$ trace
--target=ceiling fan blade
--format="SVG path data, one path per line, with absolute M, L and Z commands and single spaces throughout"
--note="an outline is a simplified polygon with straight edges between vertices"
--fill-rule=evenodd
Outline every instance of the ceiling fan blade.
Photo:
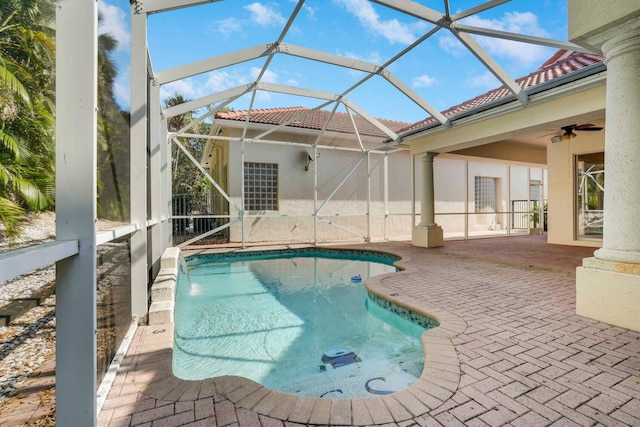
M 585 131 L 599 131 L 603 129 L 603 127 L 599 127 L 592 124 L 581 124 L 583 125 L 578 125 L 574 127 L 574 130 Z
M 543 138 L 548 137 L 552 135 L 560 135 L 562 131 L 556 130 L 539 136 L 537 137 L 539 138 Z

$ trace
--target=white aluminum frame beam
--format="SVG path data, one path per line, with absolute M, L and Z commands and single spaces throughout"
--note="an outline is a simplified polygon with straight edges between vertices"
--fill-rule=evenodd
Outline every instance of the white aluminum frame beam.
M 542 37 L 524 35 L 510 32 L 483 28 L 457 23 L 453 23 L 451 26 L 454 30 L 466 33 L 503 39 L 513 41 L 550 47 L 577 52 L 587 53 L 591 53 L 593 52 L 583 47 L 570 42 L 566 42 Z
M 213 94 L 170 107 L 163 109 L 162 113 L 164 118 L 169 118 L 197 110 L 206 106 L 230 99 L 236 99 L 251 91 L 255 85 L 255 83 L 242 85 Z
M 258 140 L 253 138 L 245 138 L 244 141 L 251 143 L 258 143 L 270 145 L 276 145 L 293 146 L 305 148 L 316 148 L 324 150 L 329 150 L 355 152 L 361 153 L 363 151 L 359 148 L 355 148 L 338 146 L 323 145 L 319 144 L 310 145 L 306 143 L 299 143 L 288 141 L 283 141 L 262 139 Z M 197 138 L 211 140 L 224 140 L 234 142 L 242 142 L 242 137 L 233 137 L 209 135 L 190 134 L 186 134 L 174 135 L 187 138 Z M 408 147 L 396 146 L 396 148 L 392 151 L 373 149 L 366 150 L 374 154 L 391 154 L 398 151 L 405 151 L 410 149 Z M 377 147 L 385 147 L 391 144 L 389 143 Z
M 240 63 L 249 61 L 270 55 L 277 45 L 271 43 L 264 45 L 260 45 L 218 56 L 183 65 L 158 72 L 154 75 L 160 85 L 212 71 Z
M 147 234 L 150 238 L 149 246 L 150 252 L 148 259 L 148 263 L 151 268 L 151 276 L 155 278 L 160 269 L 160 260 L 165 248 L 163 242 L 163 228 L 160 219 L 162 215 L 162 198 L 157 196 L 162 194 L 162 181 L 161 176 L 162 166 L 162 145 L 164 142 L 161 137 L 161 107 L 160 102 L 156 102 L 160 96 L 159 85 L 152 83 L 149 88 L 149 98 L 148 115 L 154 119 L 149 120 L 149 190 L 151 197 L 149 197 L 150 210 L 152 223 L 148 220 L 147 225 L 148 230 Z
M 357 125 L 349 108 L 348 109 L 347 107 L 346 112 L 349 118 L 355 134 L 361 150 L 363 153 L 365 150 Z
M 150 80 L 148 63 L 147 30 L 147 15 L 143 13 L 136 13 L 136 4 L 131 4 L 131 65 L 130 150 L 129 154 L 130 162 L 130 194 L 136 197 L 130 197 L 130 223 L 145 225 L 147 218 L 147 165 L 149 156 L 148 151 L 149 137 L 148 139 L 149 113 L 148 99 Z M 131 253 L 146 256 L 131 256 L 131 312 L 134 319 L 142 319 L 148 311 L 148 258 L 147 232 L 145 228 L 133 234 L 130 238 Z
M 217 2 L 222 0 L 143 0 L 145 1 L 135 0 L 131 3 L 136 5 L 136 10 L 140 13 L 150 14 L 168 11 L 188 7 Z
M 445 15 L 435 10 L 414 2 L 406 0 L 370 0 L 373 2 L 390 8 L 400 12 L 414 17 L 437 25 L 445 18 Z
M 281 129 L 294 122 L 303 118 L 325 107 L 335 102 L 333 101 L 327 101 L 313 108 L 296 115 L 274 127 L 254 137 L 250 138 L 245 138 L 243 134 L 243 139 L 248 142 L 257 142 L 261 140 L 268 135 Z M 249 120 L 249 114 L 245 123 L 244 131 L 246 132 L 248 126 Z
M 313 145 L 315 151 L 315 149 L 319 144 L 322 138 L 326 131 L 326 129 L 334 116 L 340 104 L 339 103 L 335 103 L 329 115 L 323 124 L 322 128 L 317 137 Z M 314 152 L 314 156 L 313 160 L 315 161 L 315 154 Z
M 56 262 L 56 422 L 59 426 L 92 426 L 97 424 L 97 266 L 95 221 L 97 217 L 97 180 L 98 62 L 98 2 L 82 0 L 66 0 L 56 6 L 56 237 L 57 241 L 77 241 L 78 254 Z
M 527 105 L 529 102 L 529 98 L 527 94 L 491 56 L 481 47 L 479 43 L 468 34 L 463 32 L 459 32 L 452 28 L 451 27 L 451 32 L 479 61 L 506 87 L 518 98 L 523 105 Z
M 206 113 L 185 125 L 184 127 L 180 129 L 175 132 L 177 135 L 181 135 L 189 129 L 205 120 L 207 118 L 214 115 L 223 108 L 230 103 L 234 101 L 242 95 L 240 95 L 227 99 L 226 101 L 219 104 L 216 107 L 212 108 Z
M 184 146 L 180 142 L 176 137 L 172 137 L 172 140 L 177 147 L 184 152 L 187 157 L 221 194 L 238 213 L 243 211 L 234 203 L 230 197 L 210 175 L 202 166 Z
M 391 139 L 398 140 L 398 135 L 378 120 L 359 107 L 340 95 L 328 92 L 314 90 L 270 83 L 260 83 L 255 86 L 255 90 L 261 90 L 292 95 L 325 100 L 331 102 L 324 104 L 327 105 L 332 102 L 341 102 L 359 114 Z M 165 109 L 163 113 L 165 117 L 170 117 L 181 114 L 201 108 L 214 102 L 219 102 L 224 96 L 229 95 L 234 96 L 243 95 L 255 85 L 249 84 L 236 87 L 215 95 L 201 98 L 181 104 Z
M 366 152 L 358 158 L 351 167 L 344 175 L 340 182 L 338 183 L 327 197 L 319 207 L 315 210 L 314 215 L 317 216 L 322 209 L 332 198 L 339 190 L 357 168 L 367 156 L 369 154 Z
M 481 4 L 451 16 L 451 21 L 457 21 L 463 19 L 467 17 L 484 11 L 497 6 L 510 2 L 512 0 L 493 0 Z
M 240 217 L 235 219 L 214 229 L 201 234 L 178 245 L 179 248 L 182 248 L 209 236 L 215 234 L 236 224 L 242 220 Z
M 377 65 L 362 61 L 278 41 L 278 42 L 253 47 L 241 50 L 162 71 L 156 73 L 155 78 L 160 85 L 212 71 L 229 66 L 263 57 L 269 55 L 269 60 L 262 68 L 261 75 L 263 74 L 274 54 L 281 53 L 297 57 L 364 72 L 370 74 L 364 79 L 346 92 L 349 92 L 373 76 L 380 75 L 426 112 L 443 124 L 449 121 L 435 108 L 385 68 L 402 55 L 397 55 L 383 66 Z M 181 107 L 180 111 L 187 112 L 198 108 L 187 109 L 189 102 L 170 108 Z M 436 32 L 432 31 L 420 38 L 412 47 Z M 255 82 L 259 83 L 260 77 Z M 403 53 L 411 49 L 405 49 Z
M 380 75 L 425 111 L 434 117 L 442 124 L 446 124 L 449 121 L 439 111 L 425 100 L 386 68 L 393 62 L 400 58 L 397 56 L 383 66 L 380 66 L 366 62 L 295 45 L 281 43 L 278 49 L 279 52 L 293 56 L 338 66 L 368 73 L 372 76 L 375 75 Z M 422 41 L 434 33 L 434 30 L 419 40 Z
M 58 241 L 41 244 L 41 245 L 23 248 L 4 253 L 0 253 L 0 282 L 12 279 L 16 277 L 50 265 L 56 262 L 79 253 L 78 240 L 64 241 Z

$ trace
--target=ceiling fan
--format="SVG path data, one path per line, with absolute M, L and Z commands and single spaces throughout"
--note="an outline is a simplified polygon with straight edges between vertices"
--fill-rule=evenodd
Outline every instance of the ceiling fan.
M 581 125 L 574 124 L 563 126 L 560 129 L 564 132 L 560 135 L 557 135 L 551 138 L 551 142 L 558 142 L 561 140 L 566 140 L 574 138 L 577 136 L 573 131 L 600 131 L 604 128 L 588 123 L 586 124 L 579 124 Z

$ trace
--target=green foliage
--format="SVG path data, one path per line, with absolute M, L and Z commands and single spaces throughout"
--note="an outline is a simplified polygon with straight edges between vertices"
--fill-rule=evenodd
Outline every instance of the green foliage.
M 120 222 L 128 222 L 130 215 L 130 174 L 129 170 L 130 118 L 129 113 L 120 110 L 115 100 L 114 88 L 118 70 L 110 55 L 117 47 L 117 41 L 107 33 L 98 37 L 98 124 L 97 171 L 98 192 L 97 209 L 99 218 Z
M 207 194 L 210 188 L 210 183 L 193 162 L 186 156 L 182 150 L 174 144 L 171 145 L 172 149 L 172 194 L 201 195 Z M 201 159 L 206 143 L 205 139 L 178 137 L 178 140 L 198 162 Z M 193 112 L 173 117 L 168 120 L 168 130 L 174 132 L 179 130 L 195 119 Z M 179 94 L 175 93 L 164 101 L 166 107 L 178 105 L 190 101 Z M 210 124 L 205 122 L 201 122 L 191 128 L 190 133 L 208 134 L 210 128 Z
M 55 60 L 54 31 L 50 25 L 54 12 L 53 0 L 4 0 L 0 5 L 0 220 L 5 226 L 5 233 L 10 238 L 17 237 L 25 211 L 39 211 L 53 207 L 54 191 L 54 100 Z
M 538 228 L 540 223 L 540 205 L 536 205 L 531 211 L 530 215 L 530 219 L 533 224 L 533 228 Z M 544 202 L 542 209 L 543 217 L 544 221 L 543 225 L 545 231 L 547 228 L 547 208 L 548 210 L 547 202 Z

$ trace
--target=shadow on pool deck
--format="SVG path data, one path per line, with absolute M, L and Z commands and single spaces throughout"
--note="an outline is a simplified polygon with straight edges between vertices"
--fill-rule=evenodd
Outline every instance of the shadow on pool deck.
M 368 281 L 372 289 L 431 314 L 450 316 L 461 321 L 454 330 L 443 333 L 436 328 L 430 334 L 438 343 L 427 345 L 427 357 L 445 354 L 448 360 L 458 359 L 459 368 L 440 360 L 438 365 L 425 364 L 425 372 L 440 383 L 426 384 L 421 380 L 413 392 L 403 391 L 379 398 L 365 399 L 317 399 L 292 396 L 269 390 L 250 381 L 235 377 L 225 377 L 201 381 L 183 381 L 171 376 L 172 325 L 139 328 L 99 417 L 99 425 L 286 426 L 302 424 L 325 425 L 492 425 L 530 426 L 557 425 L 640 425 L 640 333 L 577 316 L 575 312 L 575 270 L 583 258 L 592 256 L 593 248 L 580 248 L 545 244 L 545 236 L 522 237 L 446 242 L 444 247 L 433 249 L 416 248 L 407 243 L 379 243 L 348 246 L 400 253 L 407 270 Z
M 592 248 L 579 248 L 546 244 L 543 236 L 525 237 L 448 242 L 440 249 L 418 249 L 407 243 L 360 244 L 348 247 L 377 249 L 402 255 L 405 271 L 369 279 L 368 284 L 374 292 L 383 294 L 435 316 L 451 316 L 456 327 L 449 331 L 434 329 L 424 335 L 437 341 L 426 345 L 427 359 L 424 377 L 412 388 L 380 398 L 362 399 L 318 399 L 286 395 L 237 377 L 225 377 L 202 381 L 181 381 L 171 375 L 172 325 L 140 328 L 100 416 L 100 425 L 136 425 L 151 422 L 155 425 L 279 426 L 303 424 L 316 425 L 545 425 L 640 425 L 640 334 L 575 315 L 575 267 L 594 252 Z M 450 360 L 459 360 L 459 367 L 448 364 Z M 430 363 L 429 356 L 438 357 L 437 364 Z M 427 385 L 425 374 L 436 381 Z

